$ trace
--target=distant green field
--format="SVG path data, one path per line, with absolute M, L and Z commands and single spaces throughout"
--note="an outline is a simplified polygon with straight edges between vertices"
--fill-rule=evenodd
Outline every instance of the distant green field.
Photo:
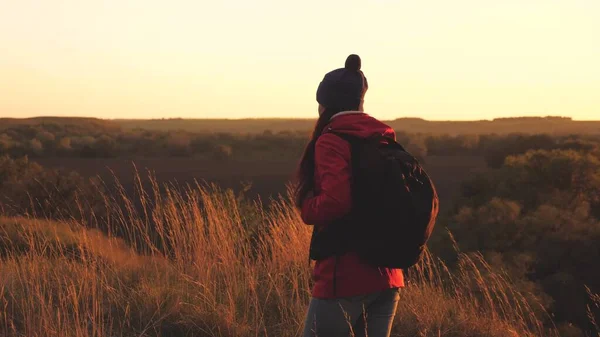
M 97 175 L 110 184 L 116 177 L 126 188 L 130 188 L 134 182 L 134 165 L 142 175 L 146 177 L 148 170 L 154 174 L 159 182 L 175 182 L 179 184 L 183 184 L 206 181 L 216 183 L 223 187 L 238 189 L 243 182 L 252 182 L 250 193 L 255 196 L 260 196 L 265 200 L 272 196 L 286 193 L 286 185 L 293 176 L 297 161 L 292 160 L 269 158 L 261 161 L 247 160 L 221 162 L 191 158 L 164 158 L 110 159 L 98 158 L 94 159 L 78 158 L 39 158 L 35 160 L 46 167 L 77 171 L 84 176 L 88 177 Z M 486 170 L 485 162 L 481 156 L 429 156 L 426 160 L 425 166 L 429 173 L 435 181 L 444 209 L 450 206 L 455 198 L 460 192 L 460 184 L 477 172 Z

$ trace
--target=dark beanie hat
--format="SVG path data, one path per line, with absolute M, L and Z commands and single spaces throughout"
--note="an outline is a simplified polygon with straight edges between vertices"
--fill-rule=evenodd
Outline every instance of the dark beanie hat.
M 361 70 L 361 60 L 358 55 L 352 54 L 346 60 L 345 67 L 334 70 L 325 75 L 317 90 L 316 98 L 318 103 L 327 108 L 339 110 L 354 110 L 359 107 L 365 91 L 368 87 L 367 81 Z

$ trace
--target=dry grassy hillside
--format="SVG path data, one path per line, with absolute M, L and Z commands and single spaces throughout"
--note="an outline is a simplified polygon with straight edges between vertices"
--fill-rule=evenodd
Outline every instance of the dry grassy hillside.
M 283 200 L 267 211 L 258 205 L 239 202 L 231 192 L 193 187 L 182 193 L 171 189 L 165 196 L 140 191 L 140 200 L 132 200 L 124 196 L 107 196 L 106 203 L 116 216 L 96 225 L 107 229 L 107 235 L 73 222 L 58 222 L 21 218 L 0 218 L 0 336 L 77 337 L 96 336 L 299 336 L 309 298 L 310 269 L 307 263 L 307 245 L 311 230 L 300 222 L 295 211 Z M 403 290 L 394 328 L 393 336 L 458 337 L 556 336 L 555 332 L 541 328 L 543 317 L 535 307 L 530 307 L 501 274 L 495 272 L 477 255 L 460 255 L 460 269 L 452 274 L 431 255 L 409 274 L 409 286 Z M 139 213 L 130 205 L 140 202 L 144 207 Z M 121 240 L 110 235 L 118 228 L 122 231 Z

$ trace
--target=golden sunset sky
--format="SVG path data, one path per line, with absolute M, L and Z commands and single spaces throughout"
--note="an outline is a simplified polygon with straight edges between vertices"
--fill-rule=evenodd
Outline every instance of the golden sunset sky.
M 366 111 L 379 118 L 418 117 L 433 120 L 467 120 L 514 116 L 568 116 L 579 120 L 600 119 L 600 0 L 434 0 L 414 1 L 384 0 L 341 1 L 319 0 L 288 1 L 282 0 L 190 1 L 110 0 L 0 0 L 0 117 L 63 116 L 85 116 L 105 118 L 209 118 L 316 117 L 315 93 L 318 83 L 326 72 L 342 66 L 348 53 L 360 54 L 370 86 L 365 105 Z

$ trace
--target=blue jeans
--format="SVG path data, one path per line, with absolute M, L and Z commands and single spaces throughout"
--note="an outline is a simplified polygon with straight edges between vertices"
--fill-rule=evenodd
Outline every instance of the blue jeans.
M 361 336 L 376 337 L 389 337 L 399 298 L 399 288 L 392 288 L 387 290 L 371 294 L 345 298 L 332 299 L 328 300 L 312 298 L 309 307 L 305 324 L 303 337 L 345 337 L 352 336 L 351 332 L 357 337 Z

